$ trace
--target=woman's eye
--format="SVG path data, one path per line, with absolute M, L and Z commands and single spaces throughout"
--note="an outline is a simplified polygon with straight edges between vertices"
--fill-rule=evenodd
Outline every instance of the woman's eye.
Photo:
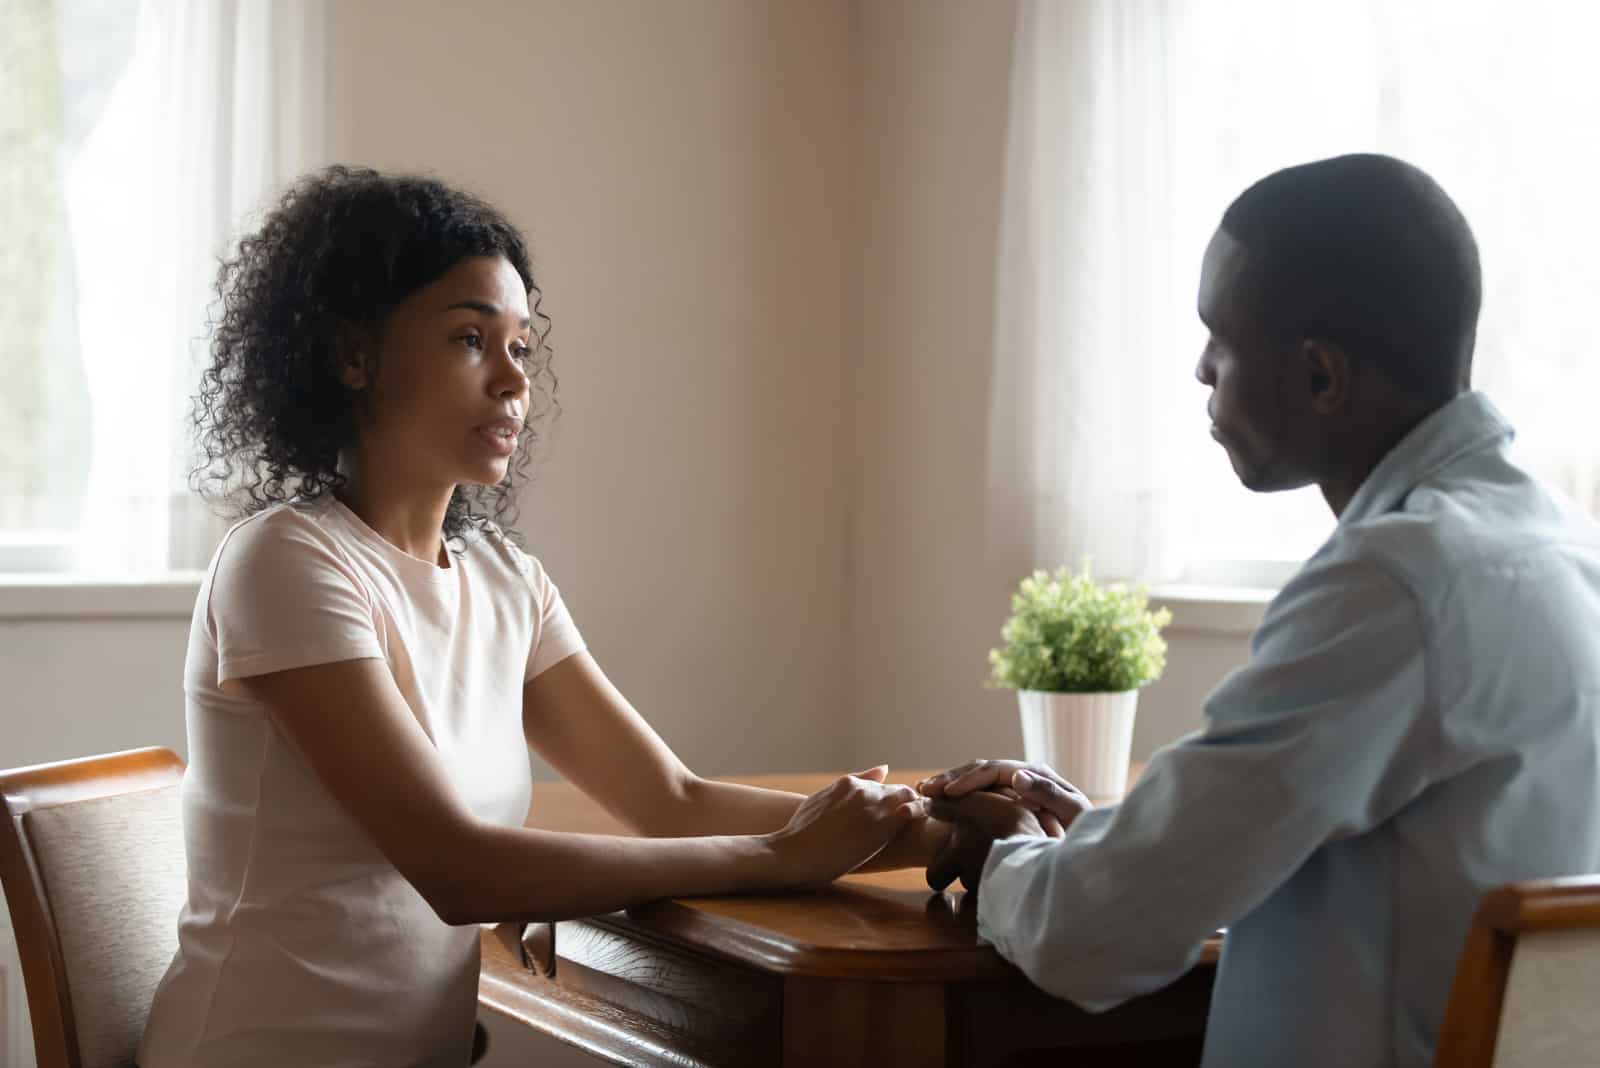
M 458 338 L 458 341 L 470 348 L 481 348 L 482 344 L 482 339 L 480 335 L 474 334 L 469 334 Z
M 513 357 L 519 361 L 526 361 L 532 357 L 532 349 L 526 345 L 513 349 Z

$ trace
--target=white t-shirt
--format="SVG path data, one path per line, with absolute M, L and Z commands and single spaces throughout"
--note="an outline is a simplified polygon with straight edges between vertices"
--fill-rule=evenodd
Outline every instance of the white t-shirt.
M 220 687 L 225 680 L 356 658 L 384 659 L 462 798 L 481 820 L 520 826 L 527 817 L 531 780 L 521 720 L 521 686 L 584 645 L 543 567 L 491 531 L 443 568 L 399 551 L 330 494 L 313 501 L 272 507 L 236 525 L 216 552 L 194 612 L 185 671 L 186 715 L 190 760 L 182 788 L 189 896 L 179 920 L 179 950 L 157 992 L 138 1055 L 141 1068 L 204 1066 L 464 1066 L 470 1051 L 479 965 L 477 928 L 446 926 L 339 805 L 277 730 L 260 703 Z

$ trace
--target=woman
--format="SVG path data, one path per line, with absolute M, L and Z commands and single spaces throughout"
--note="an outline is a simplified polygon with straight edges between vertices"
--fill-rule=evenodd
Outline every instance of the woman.
M 925 863 L 934 837 L 910 788 L 884 786 L 882 767 L 844 778 L 811 798 L 707 781 L 689 772 L 590 658 L 553 582 L 495 521 L 513 500 L 540 417 L 554 405 L 547 330 L 523 237 L 492 207 L 434 181 L 335 167 L 297 183 L 219 273 L 222 310 L 195 413 L 206 462 L 196 476 L 201 490 L 242 502 L 247 515 L 219 546 L 195 608 L 184 679 L 190 762 L 183 788 L 190 888 L 176 956 L 157 993 L 138 1057 L 143 1068 L 204 1064 L 461 1065 L 469 1058 L 478 967 L 476 922 L 568 918 L 668 896 L 815 887 L 859 866 Z M 525 744 L 646 838 L 561 834 L 523 828 L 531 790 Z

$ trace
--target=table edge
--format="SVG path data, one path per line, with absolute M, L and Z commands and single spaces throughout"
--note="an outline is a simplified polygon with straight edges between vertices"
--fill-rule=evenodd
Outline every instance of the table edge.
M 870 949 L 821 946 L 772 936 L 759 927 L 724 915 L 713 920 L 678 900 L 670 899 L 587 920 L 629 935 L 645 934 L 664 938 L 683 948 L 712 954 L 728 961 L 783 977 L 818 977 L 892 981 L 924 980 L 941 982 L 1001 978 L 1022 973 L 989 946 L 918 949 Z
M 866 980 L 951 982 L 1026 976 L 989 945 L 919 949 L 868 949 L 821 946 L 770 936 L 762 928 L 725 916 L 712 921 L 680 900 L 669 899 L 601 916 L 586 917 L 586 921 L 629 937 L 643 935 L 666 939 L 679 948 L 713 955 L 732 963 L 782 977 L 837 978 Z M 1220 960 L 1223 938 L 1219 933 L 1206 940 L 1194 967 L 1215 967 Z

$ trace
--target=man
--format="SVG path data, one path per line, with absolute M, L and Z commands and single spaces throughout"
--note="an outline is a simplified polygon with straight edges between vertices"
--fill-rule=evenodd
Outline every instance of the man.
M 1210 336 L 1198 364 L 1216 437 L 1245 486 L 1262 492 L 1317 484 L 1338 521 L 1333 535 L 1269 605 L 1246 662 L 1207 698 L 1205 729 L 1157 753 L 1121 804 L 1095 809 L 1049 770 L 993 760 L 953 769 L 921 784 L 958 831 L 928 876 L 940 888 L 958 874 L 979 892 L 979 931 L 1042 988 L 1096 1010 L 1165 985 L 1191 967 L 1207 935 L 1228 926 L 1206 1037 L 1205 1065 L 1429 1065 L 1454 969 L 1476 903 L 1486 888 L 1517 879 L 1600 869 L 1600 538 L 1593 524 L 1550 495 L 1505 456 L 1512 429 L 1469 383 L 1481 286 L 1476 245 L 1459 210 L 1428 175 L 1394 158 L 1356 154 L 1290 168 L 1256 183 L 1229 207 L 1203 258 L 1198 307 Z

